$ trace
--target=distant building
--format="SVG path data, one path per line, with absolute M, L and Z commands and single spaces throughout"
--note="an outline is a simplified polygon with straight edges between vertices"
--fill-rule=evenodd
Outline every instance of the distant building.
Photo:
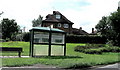
M 88 34 L 91 35 L 97 35 L 97 31 L 95 30 L 93 29 L 95 28 L 92 28 L 92 32 Z
M 74 23 L 69 20 L 63 15 L 58 11 L 53 11 L 53 14 L 49 14 L 47 15 L 45 20 L 42 21 L 42 23 L 41 27 L 48 27 L 57 28 L 62 30 L 68 33 L 69 34 L 74 34 L 81 35 L 79 34 L 85 35 L 83 34 L 88 34 L 86 31 L 82 30 L 82 26 L 80 29 L 74 28 L 72 26 Z
M 72 34 L 79 35 L 88 35 L 88 33 L 86 31 L 82 30 L 82 27 L 78 28 L 80 29 L 74 28 L 72 28 Z

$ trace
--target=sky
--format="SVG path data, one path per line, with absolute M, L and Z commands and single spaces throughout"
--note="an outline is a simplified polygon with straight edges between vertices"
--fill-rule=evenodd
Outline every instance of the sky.
M 4 13 L 1 15 L 0 20 L 2 20 L 4 18 L 15 19 L 15 20 L 21 27 L 22 30 L 24 26 L 28 32 L 32 27 L 32 20 L 37 19 L 39 15 L 43 16 L 43 19 L 45 19 L 46 15 L 54 13 L 52 12 L 54 11 L 59 11 L 61 13 L 71 21 L 74 23 L 73 28 L 78 28 L 82 27 L 82 29 L 89 33 L 91 33 L 93 27 L 94 29 L 95 25 L 97 25 L 99 21 L 103 16 L 107 16 L 111 13 L 117 10 L 118 6 L 118 3 L 120 0 L 0 0 L 0 14 L 3 10 Z

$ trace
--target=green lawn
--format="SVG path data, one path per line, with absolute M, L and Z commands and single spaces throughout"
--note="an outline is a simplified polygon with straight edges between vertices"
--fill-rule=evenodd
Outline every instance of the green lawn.
M 23 53 L 21 54 L 25 56 L 26 54 L 28 57 L 29 53 L 29 49 L 30 43 L 28 42 L 21 42 L 17 41 L 15 42 L 11 41 L 9 42 L 4 42 L 2 43 L 2 47 L 22 47 L 23 49 Z M 10 56 L 15 55 L 16 55 L 17 57 L 18 53 L 11 53 L 5 52 L 1 55 L 12 55 Z
M 30 58 L 32 57 L 28 58 L 3 58 L 2 61 L 3 66 L 22 66 L 29 65 L 38 64 L 42 64 L 51 65 L 64 68 L 74 68 L 81 67 L 79 68 L 92 66 L 99 65 L 108 64 L 113 63 L 120 62 L 120 60 L 118 58 L 119 53 L 103 53 L 102 55 L 94 54 L 86 54 L 78 52 L 76 52 L 74 51 L 74 47 L 78 45 L 84 46 L 86 44 L 79 44 L 71 43 L 67 43 L 67 54 L 64 58 L 64 56 L 53 56 L 49 57 L 49 56 L 38 58 Z M 21 47 L 23 48 L 23 52 L 22 55 L 29 55 L 29 42 L 5 42 L 2 45 L 2 46 L 6 47 L 4 46 L 8 47 L 10 46 L 14 47 L 12 46 L 17 47 Z M 3 53 L 3 55 L 16 55 L 18 54 L 10 53 Z

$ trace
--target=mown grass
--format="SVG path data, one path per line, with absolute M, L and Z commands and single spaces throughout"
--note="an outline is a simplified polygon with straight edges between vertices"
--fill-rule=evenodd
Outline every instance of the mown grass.
M 25 55 L 23 56 L 29 55 L 29 46 L 30 46 L 29 42 L 23 42 L 15 41 L 17 42 L 11 41 L 9 42 L 4 42 L 2 43 L 2 47 L 21 47 L 23 50 L 22 55 Z M 17 57 L 18 53 L 14 53 L 10 52 L 12 53 L 5 52 L 1 55 L 5 56 L 3 55 L 12 55 L 10 56 L 14 55 L 15 56 L 16 55 Z
M 64 58 L 64 56 L 48 56 L 37 58 L 30 58 L 32 57 L 28 58 L 3 58 L 2 61 L 3 66 L 23 66 L 37 64 L 41 64 L 52 65 L 57 67 L 66 68 L 80 68 L 92 66 L 99 65 L 108 64 L 113 63 L 120 62 L 120 60 L 118 58 L 119 53 L 103 53 L 102 55 L 94 54 L 86 54 L 78 52 L 76 52 L 74 51 L 74 47 L 78 45 L 84 46 L 86 44 L 79 44 L 71 43 L 67 43 L 67 54 Z M 16 42 L 7 42 L 3 43 L 3 46 L 11 46 L 13 45 L 9 43 L 13 43 L 14 46 L 19 46 L 20 48 L 20 45 L 23 49 L 25 51 L 21 54 L 23 55 L 28 55 L 29 49 L 29 43 L 27 42 L 18 42 L 16 45 Z M 4 55 L 6 55 L 5 53 Z

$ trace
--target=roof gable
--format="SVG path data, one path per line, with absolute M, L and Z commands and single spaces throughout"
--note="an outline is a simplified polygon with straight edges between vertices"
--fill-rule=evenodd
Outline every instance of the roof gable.
M 58 11 L 53 11 L 53 14 L 48 14 L 46 17 L 46 19 L 42 21 L 43 23 L 46 22 L 51 22 L 60 23 L 64 23 L 75 24 L 69 20 L 63 15 Z M 60 15 L 62 17 L 60 19 L 56 19 L 56 15 Z

